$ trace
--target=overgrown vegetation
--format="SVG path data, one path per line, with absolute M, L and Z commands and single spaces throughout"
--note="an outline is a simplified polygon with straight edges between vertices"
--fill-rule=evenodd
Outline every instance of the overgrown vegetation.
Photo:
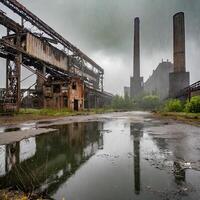
M 165 102 L 163 111 L 168 112 L 178 112 L 195 113 L 200 113 L 200 96 L 194 96 L 196 97 L 192 97 L 190 101 L 188 100 L 185 102 L 181 102 L 181 101 L 177 99 L 173 99 L 169 100 L 166 102 Z
M 12 113 L 0 116 L 0 124 L 5 124 L 3 125 L 9 124 L 13 124 L 26 121 L 33 120 L 51 119 L 57 117 L 63 117 L 81 115 L 102 114 L 105 113 L 117 111 L 117 110 L 110 108 L 106 107 L 108 108 L 102 108 L 94 109 L 79 111 L 74 111 L 67 109 L 20 109 L 20 112 L 18 113 Z
M 158 96 L 154 95 L 150 95 L 144 94 L 134 99 L 133 99 L 127 96 L 123 97 L 118 95 L 116 95 L 113 99 L 111 107 L 114 109 L 121 110 L 149 110 L 153 111 L 154 110 L 163 112 L 186 113 L 200 113 L 200 96 L 198 96 L 192 97 L 190 101 L 189 100 L 185 102 L 178 99 L 172 99 L 168 100 L 165 102 L 161 102 Z
M 32 199 L 37 200 L 49 200 L 52 198 L 46 197 L 47 196 L 37 194 L 33 192 L 29 193 L 25 193 L 21 191 L 16 191 L 8 189 L 4 189 L 0 190 L 0 199 L 3 200 L 28 200 Z
M 153 110 L 157 109 L 160 105 L 160 101 L 158 96 L 152 95 L 142 95 L 139 97 L 135 99 L 133 99 L 128 96 L 123 97 L 118 95 L 116 95 L 113 99 L 112 104 L 113 105 L 111 105 L 113 109 L 126 110 Z
M 102 108 L 94 109 L 79 111 L 73 111 L 69 109 L 65 108 L 61 109 L 20 109 L 20 112 L 16 115 L 29 115 L 27 114 L 38 116 L 67 116 L 82 115 L 95 114 L 99 114 L 109 112 L 113 112 L 114 110 L 110 108 Z
M 0 123 L 5 124 L 11 124 L 31 120 L 38 120 L 50 118 L 61 117 L 73 116 L 78 115 L 82 115 L 101 114 L 111 112 L 138 110 L 158 111 L 157 113 L 163 116 L 174 116 L 176 115 L 186 119 L 190 118 L 191 119 L 195 119 L 199 120 L 200 116 L 200 96 L 192 97 L 190 101 L 182 102 L 176 99 L 172 99 L 165 102 L 161 102 L 157 96 L 153 95 L 144 95 L 144 94 L 139 97 L 135 99 L 131 99 L 130 97 L 126 96 L 127 97 L 122 97 L 118 95 L 114 96 L 113 100 L 110 106 L 104 108 L 92 109 L 80 111 L 74 111 L 67 109 L 20 109 L 21 112 L 10 115 L 6 115 L 2 113 L 2 115 L 0 119 Z
M 118 109 L 131 110 L 135 108 L 135 104 L 134 100 L 132 100 L 129 96 L 125 96 L 124 99 L 122 96 L 116 95 L 115 97 L 114 95 L 111 106 L 114 109 Z
M 176 99 L 171 99 L 167 101 L 164 105 L 164 111 L 167 112 L 182 112 L 184 107 L 181 102 L 180 100 Z
M 20 112 L 16 114 L 19 115 L 29 114 L 33 115 L 38 116 L 36 115 L 43 116 L 56 116 L 71 115 L 72 113 L 72 111 L 68 109 L 20 109 Z
M 142 97 L 141 102 L 139 99 L 138 103 L 139 107 L 146 110 L 153 110 L 158 109 L 158 108 L 160 105 L 160 100 L 158 96 L 153 95 L 150 95 Z
M 169 117 L 172 119 L 184 121 L 184 122 L 194 124 L 199 126 L 200 122 L 200 96 L 195 96 L 190 99 L 190 102 L 188 99 L 186 102 L 175 99 L 167 100 L 169 101 L 165 102 L 157 114 L 159 116 Z
M 200 96 L 194 96 L 196 97 L 192 97 L 190 101 L 186 101 L 188 102 L 185 104 L 185 111 L 189 113 L 200 113 Z

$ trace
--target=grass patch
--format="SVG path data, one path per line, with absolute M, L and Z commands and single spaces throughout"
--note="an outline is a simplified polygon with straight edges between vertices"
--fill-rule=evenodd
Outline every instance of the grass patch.
M 200 113 L 193 113 L 179 112 L 161 112 L 161 115 L 166 116 L 171 116 L 182 117 L 190 119 L 200 119 Z
M 70 111 L 72 110 L 66 109 L 20 109 L 19 113 L 15 114 L 18 115 L 27 115 L 42 116 L 66 116 L 73 115 L 74 112 Z
M 97 108 L 99 109 L 94 109 L 79 111 L 74 111 L 67 109 L 20 109 L 20 112 L 15 115 L 27 115 L 44 116 L 67 116 L 82 115 L 97 114 L 101 114 L 110 112 L 114 112 L 115 111 L 114 109 L 104 108 Z
M 154 114 L 156 115 L 154 116 L 160 117 L 164 117 L 170 119 L 178 120 L 183 122 L 186 123 L 192 124 L 195 125 L 200 126 L 200 113 L 195 113 L 179 112 L 158 112 Z
M 107 108 L 97 108 L 99 109 L 94 109 L 79 111 L 74 111 L 67 109 L 19 109 L 21 110 L 17 113 L 11 113 L 4 115 L 0 116 L 0 124 L 5 125 L 10 124 L 14 124 L 23 122 L 28 121 L 35 120 L 52 119 L 58 117 L 65 117 L 70 116 L 85 115 L 100 114 L 118 111 L 113 109 Z

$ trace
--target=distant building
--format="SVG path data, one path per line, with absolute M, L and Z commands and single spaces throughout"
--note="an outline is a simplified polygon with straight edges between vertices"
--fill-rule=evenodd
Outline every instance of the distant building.
M 130 87 L 126 87 L 125 85 L 124 90 L 124 98 L 126 96 L 130 97 Z
M 144 86 L 144 90 L 146 93 L 159 96 L 161 100 L 162 100 L 168 97 L 169 95 L 169 73 L 173 72 L 173 64 L 167 60 L 166 62 L 162 61 L 154 71 L 153 69 L 153 73 L 148 79 L 145 83 Z

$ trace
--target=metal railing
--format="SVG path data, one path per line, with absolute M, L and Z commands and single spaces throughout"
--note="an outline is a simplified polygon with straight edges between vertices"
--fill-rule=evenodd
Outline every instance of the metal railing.
M 179 97 L 188 96 L 190 99 L 191 93 L 192 92 L 199 91 L 200 89 L 200 81 L 198 81 L 194 83 L 187 87 L 183 89 L 178 93 L 176 97 L 178 98 Z

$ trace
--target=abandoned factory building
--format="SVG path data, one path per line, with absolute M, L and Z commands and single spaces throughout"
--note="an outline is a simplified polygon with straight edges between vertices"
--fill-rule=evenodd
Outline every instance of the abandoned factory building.
M 20 42 L 20 47 L 22 51 L 37 60 L 35 64 L 30 58 L 24 60 L 23 66 L 29 69 L 31 68 L 26 65 L 36 65 L 36 71 L 35 73 L 37 77 L 35 87 L 35 89 L 29 90 L 27 95 L 22 98 L 21 106 L 28 108 L 54 108 L 56 109 L 67 108 L 78 111 L 87 108 L 93 108 L 102 107 L 106 105 L 111 103 L 112 95 L 103 91 L 103 87 L 100 88 L 101 80 L 102 80 L 101 75 L 102 71 L 101 67 L 100 70 L 95 72 L 88 68 L 82 71 L 77 67 L 72 66 L 71 63 L 73 58 L 72 58 L 46 41 L 30 33 L 23 33 Z M 11 45 L 16 45 L 16 33 L 8 36 L 3 37 L 4 41 Z M 48 64 L 49 65 L 57 66 L 55 70 L 48 68 Z M 40 65 L 37 63 L 42 63 L 43 61 L 44 65 Z M 21 96 L 23 93 L 21 89 Z
M 96 108 L 105 106 L 111 103 L 113 95 L 104 91 L 104 86 L 103 82 L 104 76 L 104 69 L 80 50 L 45 23 L 17 1 L 9 1 L 10 6 L 8 6 L 14 12 L 20 8 L 20 12 L 17 13 L 22 19 L 20 24 L 16 21 L 8 17 L 5 12 L 0 12 L 0 24 L 7 28 L 7 34 L 0 38 L 0 57 L 6 60 L 6 88 L 0 91 L 0 108 L 6 112 L 14 111 L 18 112 L 21 107 L 42 108 L 68 108 L 72 110 L 81 110 L 85 108 Z M 26 89 L 22 89 L 23 85 L 23 81 L 31 77 L 34 73 L 36 76 L 36 82 Z M 24 23 L 24 16 L 39 32 L 34 32 Z M 21 80 L 22 74 L 22 67 L 30 71 L 31 75 Z M 7 6 L 7 2 L 0 2 L 6 5 Z
M 79 77 L 75 77 L 67 79 L 66 76 L 64 80 L 60 80 L 60 76 L 58 78 L 50 76 L 45 82 L 38 77 L 36 89 L 32 90 L 28 95 L 23 98 L 22 103 L 22 107 L 37 108 L 54 108 L 56 109 L 67 108 L 78 111 L 85 109 L 102 107 L 111 103 L 112 98 L 111 94 L 105 92 L 101 92 L 94 89 L 88 87 Z
M 145 83 L 144 86 L 144 90 L 146 93 L 159 96 L 161 100 L 162 100 L 168 97 L 169 95 L 169 75 L 172 71 L 173 73 L 173 64 L 167 60 L 168 61 L 162 61 L 154 71 L 153 69 L 153 73 L 148 79 Z

